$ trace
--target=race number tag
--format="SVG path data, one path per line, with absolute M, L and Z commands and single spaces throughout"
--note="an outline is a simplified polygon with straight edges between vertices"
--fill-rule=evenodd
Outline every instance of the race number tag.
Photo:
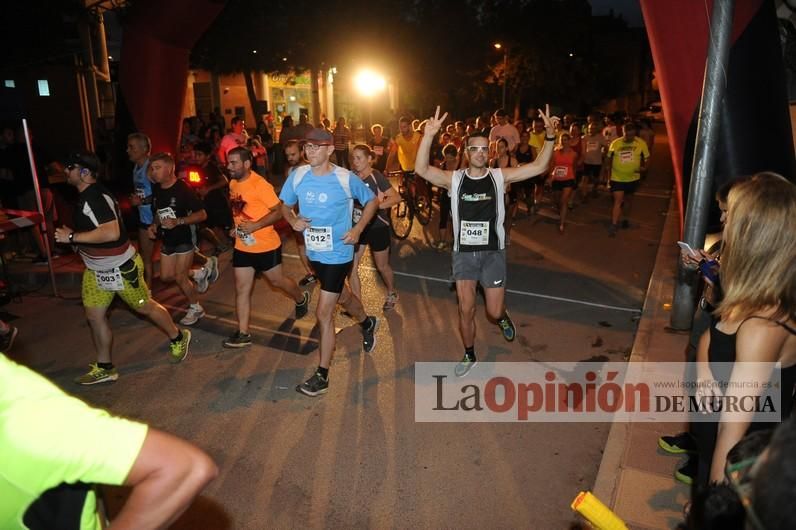
M 599 144 L 598 142 L 588 141 L 590 142 L 586 142 L 586 150 L 587 152 L 591 152 L 598 151 L 599 149 Z
M 373 151 L 376 156 L 382 156 L 384 152 L 384 147 L 380 145 L 377 145 L 373 146 Z
M 568 168 L 565 166 L 556 166 L 553 171 L 553 174 L 556 179 L 565 179 L 567 176 L 568 172 Z
M 321 227 L 308 227 L 304 232 L 305 243 L 308 250 L 319 252 L 327 252 L 333 250 L 332 230 L 332 226 L 325 226 Z
M 461 223 L 460 236 L 459 241 L 461 245 L 478 246 L 488 245 L 489 241 L 489 222 L 480 222 L 462 221 Z
M 158 209 L 158 215 L 161 222 L 167 219 L 177 219 L 176 213 L 173 208 L 169 207 L 165 207 L 167 208 Z
M 113 269 L 102 271 L 96 271 L 95 274 L 98 288 L 105 291 L 121 291 L 125 288 L 120 270 L 118 267 Z
M 135 188 L 135 194 L 138 198 L 143 199 L 147 198 L 146 197 L 146 190 L 143 188 L 139 187 Z
M 620 161 L 625 164 L 632 163 L 633 159 L 633 154 L 632 150 L 624 150 L 619 152 L 620 157 Z
M 244 232 L 240 227 L 236 227 L 236 236 L 240 239 L 243 244 L 247 246 L 251 246 L 256 244 L 256 239 L 252 234 Z
M 354 224 L 358 223 L 362 216 L 363 212 L 363 210 L 355 207 L 353 210 L 352 216 L 352 220 Z

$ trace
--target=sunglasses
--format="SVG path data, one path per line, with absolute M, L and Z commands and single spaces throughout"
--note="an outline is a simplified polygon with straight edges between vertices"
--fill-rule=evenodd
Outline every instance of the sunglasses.
M 488 146 L 468 146 L 467 149 L 470 152 L 484 152 L 484 153 L 488 152 L 489 148 Z
M 322 147 L 326 147 L 332 144 L 317 144 L 307 143 L 305 144 L 304 145 L 304 149 L 308 151 L 316 151 Z

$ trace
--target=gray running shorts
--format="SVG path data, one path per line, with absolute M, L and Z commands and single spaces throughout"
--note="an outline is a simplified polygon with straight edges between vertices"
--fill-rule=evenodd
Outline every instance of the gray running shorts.
M 504 288 L 506 279 L 506 261 L 505 250 L 486 250 L 488 251 L 465 252 L 453 252 L 453 274 L 455 280 L 478 280 L 484 288 Z

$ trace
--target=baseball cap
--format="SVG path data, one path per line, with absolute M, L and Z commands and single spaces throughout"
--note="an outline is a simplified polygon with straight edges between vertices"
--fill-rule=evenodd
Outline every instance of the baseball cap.
M 95 176 L 99 170 L 100 166 L 99 160 L 93 153 L 83 152 L 79 152 L 77 153 L 73 153 L 68 156 L 65 162 L 65 166 L 79 166 L 87 169 L 92 172 Z
M 307 142 L 312 143 L 318 145 L 333 145 L 333 138 L 332 134 L 325 130 L 321 128 L 313 128 L 309 132 L 304 139 Z

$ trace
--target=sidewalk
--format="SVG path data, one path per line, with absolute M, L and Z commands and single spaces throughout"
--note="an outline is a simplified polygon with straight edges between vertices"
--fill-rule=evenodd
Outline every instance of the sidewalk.
M 592 492 L 616 513 L 630 528 L 639 530 L 673 528 L 682 521 L 682 508 L 689 496 L 689 487 L 673 479 L 675 470 L 683 464 L 685 458 L 669 455 L 658 448 L 657 440 L 660 436 L 681 433 L 686 427 L 684 414 L 683 424 L 661 423 L 614 423 L 611 428 Z M 629 362 L 664 362 L 683 361 L 689 335 L 667 331 L 676 275 L 676 266 L 679 252 L 676 242 L 679 238 L 679 226 L 676 197 L 673 193 L 658 250 L 654 267 Z

